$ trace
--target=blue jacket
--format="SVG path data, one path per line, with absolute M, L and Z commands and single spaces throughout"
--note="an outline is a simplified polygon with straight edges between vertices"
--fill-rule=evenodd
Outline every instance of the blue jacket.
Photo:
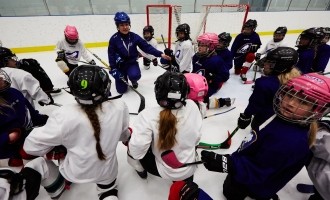
M 39 112 L 34 109 L 27 99 L 25 99 L 21 92 L 13 88 L 10 88 L 0 93 L 1 97 L 4 98 L 11 107 L 1 107 L 1 112 L 4 114 L 0 114 L 0 159 L 6 158 L 10 157 L 16 153 L 23 143 L 28 131 L 32 130 L 32 126 L 39 125 L 39 126 L 45 124 L 49 116 L 44 115 L 40 115 Z M 21 139 L 14 144 L 8 144 L 9 140 L 9 133 L 11 133 L 13 129 L 20 129 L 22 135 Z
M 318 46 L 318 48 L 316 56 L 314 59 L 313 66 L 313 71 L 316 72 L 324 72 L 325 69 L 328 63 L 330 56 L 330 45 L 324 44 L 322 44 Z
M 229 51 L 226 47 L 225 49 L 217 50 L 216 51 L 217 55 L 221 57 L 224 61 L 225 62 L 228 69 L 229 71 L 233 66 L 233 55 L 231 51 Z
M 297 50 L 299 57 L 298 56 L 298 61 L 296 65 L 296 67 L 300 70 L 302 74 L 304 74 L 312 72 L 313 62 L 315 53 L 313 49 L 307 48 L 303 48 L 299 47 Z
M 253 198 L 269 198 L 273 196 L 282 188 L 301 170 L 312 155 L 308 143 L 308 135 L 309 127 L 305 127 L 285 121 L 276 116 L 267 126 L 256 133 L 252 131 L 243 141 L 238 150 L 231 155 L 233 166 L 233 172 L 228 172 L 233 174 L 235 180 L 239 183 L 244 185 L 249 190 L 249 195 Z
M 275 76 L 263 76 L 257 79 L 256 80 L 254 89 L 249 99 L 249 102 L 244 112 L 245 115 L 249 117 L 253 115 L 254 117 L 251 126 L 254 130 L 258 129 L 258 127 L 270 117 L 274 114 L 273 105 L 273 99 L 276 93 L 280 86 L 280 84 L 279 79 Z
M 262 44 L 259 36 L 256 32 L 252 32 L 252 34 L 250 35 L 245 35 L 241 33 L 237 35 L 237 36 L 234 40 L 234 41 L 231 47 L 231 51 L 234 57 L 234 62 L 235 66 L 237 66 L 241 65 L 245 62 L 245 58 L 246 54 L 250 52 L 255 53 L 259 49 Z M 252 47 L 251 45 L 256 45 L 256 47 Z
M 224 61 L 221 57 L 216 55 L 200 57 L 195 54 L 192 59 L 193 67 L 192 73 L 196 73 L 202 75 L 206 78 L 209 84 L 209 87 L 214 88 L 219 88 L 220 83 L 222 83 L 228 80 L 229 78 L 229 71 Z
M 122 65 L 133 63 L 136 63 L 138 58 L 138 52 L 137 47 L 138 47 L 144 52 L 148 54 L 154 55 L 156 57 L 161 57 L 162 52 L 157 50 L 149 44 L 142 38 L 138 35 L 132 32 L 130 32 L 126 35 L 124 35 L 119 32 L 117 32 L 109 39 L 108 54 L 109 64 L 111 68 L 117 68 L 116 63 L 117 58 L 118 60 L 118 55 L 122 60 L 123 61 Z

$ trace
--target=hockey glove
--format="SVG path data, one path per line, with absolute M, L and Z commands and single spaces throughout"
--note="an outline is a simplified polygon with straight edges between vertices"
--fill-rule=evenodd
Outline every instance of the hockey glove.
M 249 117 L 244 114 L 245 113 L 240 113 L 240 117 L 238 119 L 238 127 L 241 129 L 245 129 L 251 122 L 251 118 L 253 117 Z
M 63 60 L 61 61 L 65 61 L 66 60 L 65 55 L 65 50 L 61 50 L 56 53 L 58 54 L 57 57 L 55 61 L 57 62 Z
M 210 171 L 225 173 L 228 173 L 232 167 L 232 162 L 229 154 L 222 155 L 212 152 L 203 150 L 201 153 L 201 160 L 205 162 L 203 163 L 206 169 L 207 169 Z
M 120 68 L 124 61 L 117 53 L 116 55 L 116 64 L 117 68 Z
M 165 55 L 170 56 L 170 57 L 173 56 L 173 50 L 172 50 L 168 48 L 167 47 L 164 51 Z
M 67 153 L 67 149 L 62 145 L 58 145 L 60 146 L 55 146 L 51 151 L 46 154 L 47 159 L 50 160 L 57 160 L 64 159 Z
M 256 61 L 260 60 L 261 56 L 261 54 L 260 53 L 256 53 L 255 55 L 255 59 Z
M 10 196 L 15 195 L 19 193 L 24 190 L 25 186 L 25 180 L 22 174 L 18 173 L 16 173 L 10 169 L 0 169 L 0 178 L 6 179 L 10 185 Z
M 154 60 L 152 60 L 154 66 L 157 66 L 158 65 L 158 61 L 156 57 Z
M 110 75 L 114 77 L 115 80 L 119 80 L 123 78 L 123 76 L 120 72 L 120 71 L 116 69 L 111 69 L 113 70 L 109 71 Z
M 96 62 L 92 59 L 89 63 L 89 64 L 94 65 L 96 65 Z

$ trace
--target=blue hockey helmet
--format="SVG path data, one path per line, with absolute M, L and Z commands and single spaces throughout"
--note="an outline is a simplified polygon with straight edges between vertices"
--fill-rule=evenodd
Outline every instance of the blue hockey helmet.
M 114 20 L 117 27 L 118 27 L 119 24 L 124 23 L 128 23 L 130 26 L 130 17 L 124 12 L 117 12 L 115 15 Z

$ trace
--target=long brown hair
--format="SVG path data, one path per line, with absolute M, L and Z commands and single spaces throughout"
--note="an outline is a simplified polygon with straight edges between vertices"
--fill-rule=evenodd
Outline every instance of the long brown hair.
M 98 156 L 99 159 L 101 160 L 105 160 L 106 158 L 105 154 L 103 153 L 102 148 L 100 144 L 100 133 L 101 129 L 99 119 L 97 114 L 96 111 L 97 108 L 101 108 L 101 104 L 97 104 L 99 105 L 91 105 L 85 106 L 87 105 L 81 105 L 82 109 L 84 110 L 88 117 L 94 130 L 94 136 L 96 140 L 96 149 Z
M 171 109 L 167 109 L 167 108 L 160 112 L 159 129 L 159 137 L 157 145 L 160 150 L 167 150 L 172 148 L 176 142 L 176 138 L 175 137 L 177 132 L 176 123 L 177 125 L 177 120 L 176 118 L 171 111 Z
M 310 124 L 309 135 L 308 139 L 309 143 L 309 147 L 311 148 L 314 144 L 315 142 L 318 129 L 318 123 L 315 121 Z

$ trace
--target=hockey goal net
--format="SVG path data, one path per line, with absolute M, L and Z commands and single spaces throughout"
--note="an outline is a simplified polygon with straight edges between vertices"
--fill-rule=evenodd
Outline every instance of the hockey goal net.
M 164 42 L 168 44 L 167 45 L 168 48 L 171 48 L 171 43 L 173 43 L 176 39 L 176 37 L 175 30 L 178 25 L 181 24 L 181 13 L 182 7 L 177 5 L 170 5 L 160 4 L 158 5 L 147 5 L 146 7 L 147 19 L 147 25 L 149 25 L 153 26 L 154 30 L 154 36 L 155 38 L 159 43 L 162 42 L 162 36 L 163 34 Z
M 245 4 L 223 4 L 221 5 L 204 5 L 202 6 L 198 24 L 197 23 L 197 28 L 192 35 L 192 39 L 196 42 L 198 36 L 206 32 L 216 33 L 217 35 L 223 32 L 229 33 L 234 36 L 240 33 L 243 25 L 247 19 L 248 14 L 249 10 L 249 5 Z

